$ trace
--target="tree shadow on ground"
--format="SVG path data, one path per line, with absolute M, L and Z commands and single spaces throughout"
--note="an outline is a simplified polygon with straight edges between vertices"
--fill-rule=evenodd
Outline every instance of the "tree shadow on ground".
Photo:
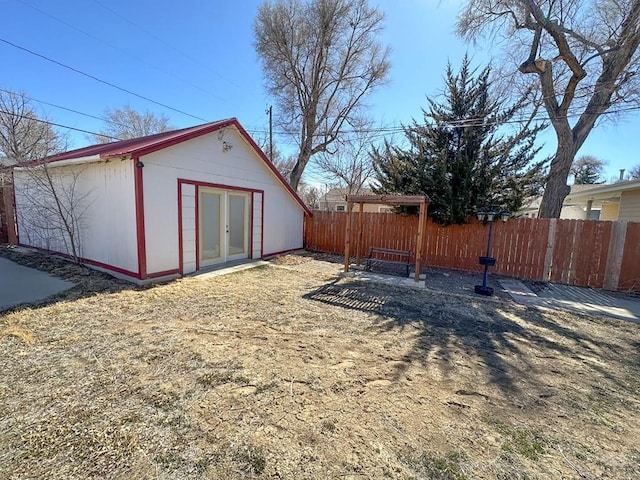
M 435 294 L 413 289 L 406 289 L 367 282 L 335 280 L 303 296 L 307 299 L 335 306 L 375 314 L 375 327 L 380 333 L 411 328 L 416 341 L 396 368 L 397 379 L 412 362 L 425 366 L 436 358 L 446 374 L 451 374 L 461 356 L 476 359 L 473 363 L 487 372 L 490 382 L 506 393 L 517 393 L 519 384 L 537 384 L 542 362 L 546 363 L 546 368 L 555 368 L 554 363 L 569 357 L 581 362 L 583 356 L 595 357 L 605 350 L 619 362 L 628 363 L 634 361 L 615 351 L 620 346 L 588 334 L 572 325 L 563 325 L 552 316 L 514 304 Z M 588 367 L 619 385 L 619 380 L 612 375 L 611 370 L 590 361 Z

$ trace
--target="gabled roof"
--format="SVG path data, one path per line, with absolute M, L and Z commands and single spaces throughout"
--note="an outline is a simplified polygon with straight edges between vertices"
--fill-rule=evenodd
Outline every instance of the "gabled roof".
M 167 147 L 223 128 L 232 125 L 239 126 L 237 119 L 233 118 L 187 128 L 165 132 L 137 138 L 93 145 L 57 154 L 46 158 L 47 163 L 52 163 L 67 160 L 91 157 L 97 157 L 104 159 L 119 157 L 135 157 L 147 154 Z
M 76 160 L 80 163 L 104 159 L 127 157 L 135 158 L 155 152 L 197 137 L 217 131 L 227 127 L 235 127 L 243 138 L 247 141 L 256 152 L 260 158 L 299 204 L 307 215 L 312 216 L 311 212 L 304 202 L 297 194 L 282 175 L 269 160 L 247 131 L 242 127 L 236 118 L 232 118 L 167 132 L 160 133 L 143 137 L 90 146 L 54 155 L 43 160 L 50 164 L 63 161 Z

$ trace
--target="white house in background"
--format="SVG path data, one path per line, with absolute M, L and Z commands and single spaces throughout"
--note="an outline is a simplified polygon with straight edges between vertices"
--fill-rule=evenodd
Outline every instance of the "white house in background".
M 570 194 L 565 198 L 561 212 L 560 219 L 566 219 L 626 221 L 640 222 L 640 179 L 636 180 L 625 180 L 610 184 L 584 185 L 572 185 Z M 542 197 L 538 197 L 527 204 L 518 212 L 518 216 L 531 217 L 536 218 Z
M 259 258 L 303 247 L 304 216 L 311 212 L 235 118 L 136 139 L 96 145 L 60 154 L 46 159 L 50 172 L 76 171 L 78 197 L 84 201 L 80 232 L 80 259 L 87 264 L 139 283 L 154 279 L 175 277 L 199 271 L 213 265 L 244 259 Z M 38 231 L 37 222 L 30 222 L 27 193 L 30 171 L 17 167 L 14 172 L 19 241 L 23 245 L 42 248 L 69 255 L 64 241 Z
M 570 195 L 565 198 L 560 216 L 561 219 L 586 219 L 586 204 L 576 203 L 572 202 L 568 197 L 575 194 L 598 187 L 599 185 L 588 184 L 570 185 L 571 190 Z M 536 218 L 542 200 L 541 196 L 533 198 L 526 202 L 518 212 L 516 216 L 530 218 Z M 599 215 L 599 209 L 593 209 L 590 214 L 592 219 L 598 220 Z
M 320 199 L 318 203 L 318 209 L 325 211 L 346 211 L 347 206 L 346 197 L 349 193 L 348 188 L 332 188 L 324 195 Z M 379 204 L 364 204 L 363 208 L 363 212 L 376 213 L 384 213 L 393 211 L 393 207 L 389 205 Z M 357 191 L 351 193 L 361 195 L 369 195 L 373 194 L 372 190 L 366 188 L 362 188 Z M 353 211 L 359 211 L 359 205 L 354 205 Z
M 580 206 L 584 209 L 585 215 L 594 210 L 600 210 L 599 220 L 622 221 L 627 221 L 640 222 L 640 179 L 634 180 L 620 181 L 616 183 L 603 185 L 596 185 L 592 188 L 576 192 L 572 191 L 565 201 Z M 588 218 L 587 215 L 581 218 Z

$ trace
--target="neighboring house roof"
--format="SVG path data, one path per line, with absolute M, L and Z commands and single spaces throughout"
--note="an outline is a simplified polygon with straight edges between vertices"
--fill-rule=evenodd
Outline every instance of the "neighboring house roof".
M 345 198 L 349 193 L 349 188 L 332 188 L 322 197 L 321 201 L 327 202 L 346 201 Z M 362 188 L 356 193 L 364 195 L 373 193 L 370 189 L 366 188 Z
M 235 127 L 243 138 L 249 143 L 258 154 L 261 159 L 279 180 L 308 215 L 312 215 L 310 210 L 285 179 L 269 160 L 261 149 L 244 128 L 240 124 L 236 118 L 231 118 L 196 126 L 165 132 L 138 138 L 94 145 L 53 155 L 33 164 L 48 163 L 85 163 L 113 158 L 127 157 L 136 158 L 181 143 L 185 141 L 229 127 Z
M 568 196 L 564 200 L 563 204 L 566 205 L 572 202 L 573 196 L 578 194 L 582 194 L 602 186 L 603 185 L 597 184 L 575 184 L 570 186 L 570 192 Z M 542 196 L 536 196 L 538 197 L 533 197 L 526 200 L 520 210 L 522 212 L 538 211 L 542 200 Z
M 571 193 L 567 196 L 567 200 L 571 202 L 585 202 L 589 200 L 606 200 L 612 198 L 619 198 L 621 193 L 625 191 L 640 189 L 640 179 L 635 180 L 621 181 L 611 184 L 589 185 L 590 188 L 581 190 L 574 192 L 573 187 Z
M 0 156 L 0 167 L 4 167 L 13 165 L 15 163 L 6 157 L 4 156 Z

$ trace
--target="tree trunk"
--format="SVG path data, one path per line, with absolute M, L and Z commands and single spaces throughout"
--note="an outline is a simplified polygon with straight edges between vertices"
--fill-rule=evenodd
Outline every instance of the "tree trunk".
M 307 164 L 311 156 L 306 148 L 302 148 L 296 163 L 293 168 L 290 175 L 289 182 L 292 188 L 297 192 L 302 175 Z
M 554 159 L 551 163 L 550 170 L 548 178 L 539 211 L 539 218 L 559 218 L 565 197 L 570 193 L 570 188 L 567 184 L 568 175 L 576 153 L 571 140 L 563 141 L 559 138 L 558 147 Z

